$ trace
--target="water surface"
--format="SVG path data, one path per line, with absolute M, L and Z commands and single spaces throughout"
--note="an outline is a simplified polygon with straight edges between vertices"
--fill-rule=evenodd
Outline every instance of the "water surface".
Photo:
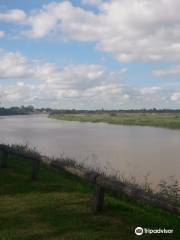
M 130 177 L 136 177 L 139 181 L 143 181 L 144 176 L 150 175 L 150 180 L 153 184 L 157 184 L 162 179 L 166 179 L 173 174 L 180 181 L 180 130 L 172 130 L 160 128 L 132 126 L 124 126 L 101 123 L 89 123 L 62 121 L 50 119 L 43 115 L 30 115 L 28 116 L 16 116 L 0 117 L 0 143 L 27 143 L 31 146 L 36 147 L 42 154 L 57 157 L 62 154 L 76 159 L 79 161 L 83 161 L 88 165 L 94 167 L 98 167 L 111 173 L 119 171 L 123 175 Z

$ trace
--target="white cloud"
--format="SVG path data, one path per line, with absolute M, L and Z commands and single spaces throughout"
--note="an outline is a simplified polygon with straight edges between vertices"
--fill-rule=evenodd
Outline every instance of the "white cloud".
M 95 41 L 99 50 L 112 53 L 117 60 L 121 62 L 137 61 L 153 61 L 180 60 L 180 16 L 179 12 L 180 4 L 180 0 L 150 0 L 112 0 L 107 2 L 95 0 L 84 1 L 84 3 L 98 4 L 99 13 L 95 13 L 82 7 L 76 7 L 72 5 L 70 1 L 54 2 L 42 7 L 42 9 L 36 10 L 26 14 L 21 10 L 11 10 L 0 14 L 0 19 L 6 21 L 14 21 L 28 25 L 28 29 L 24 28 L 23 34 L 31 38 L 42 38 L 50 34 L 54 33 L 62 38 L 62 36 L 71 39 L 79 41 Z
M 123 92 L 124 91 L 123 86 L 122 86 L 119 84 L 101 84 L 103 85 L 99 85 L 88 89 L 82 93 L 82 96 L 89 97 L 94 97 L 98 96 L 99 98 L 99 95 L 107 96 L 108 98 L 108 95 L 121 95 Z
M 125 83 L 124 79 L 127 73 L 127 69 L 120 69 L 117 71 L 111 71 L 100 65 L 90 64 L 86 64 L 70 65 L 63 68 L 55 64 L 37 60 L 30 60 L 18 52 L 9 52 L 2 50 L 0 52 L 0 101 L 2 105 L 22 105 L 33 104 L 37 106 L 46 106 L 68 108 L 101 108 L 102 106 L 106 108 L 127 108 L 158 107 L 174 107 L 178 105 L 179 101 L 179 92 L 174 93 L 174 88 L 159 86 L 146 86 L 139 88 Z
M 3 38 L 5 36 L 5 32 L 4 31 L 0 31 L 0 38 Z
M 35 11 L 28 17 L 28 22 L 32 29 L 24 32 L 25 35 L 31 38 L 41 38 L 45 36 L 50 33 L 63 33 L 69 37 L 78 40 L 83 40 L 87 41 L 87 37 L 90 41 L 91 39 L 87 36 L 90 34 L 92 35 L 91 31 L 94 27 L 90 30 L 88 25 L 93 18 L 96 17 L 93 13 L 86 11 L 81 8 L 73 7 L 71 3 L 66 1 L 59 3 L 51 3 L 43 7 L 43 9 Z M 86 31 L 86 36 L 82 32 Z M 89 28 L 89 33 L 87 32 Z M 76 35 L 74 37 L 71 35 Z
M 30 76 L 33 72 L 28 65 L 27 59 L 19 53 L 17 52 L 15 53 L 11 52 L 7 52 L 3 50 L 0 50 L 0 79 L 9 78 L 21 78 L 25 77 Z
M 171 99 L 172 101 L 176 102 L 180 102 L 180 92 L 176 92 L 172 94 Z
M 171 68 L 167 69 L 161 69 L 155 70 L 153 71 L 153 75 L 158 77 L 172 75 L 179 75 L 180 73 L 180 65 L 178 65 Z
M 147 87 L 140 89 L 140 93 L 143 95 L 147 95 L 150 94 L 151 95 L 157 93 L 161 91 L 161 87 L 155 86 L 151 87 Z
M 92 97 L 97 99 L 97 104 L 100 99 L 108 99 L 119 96 L 123 98 L 124 94 L 127 95 L 125 86 L 121 83 L 124 75 L 127 71 L 125 68 L 116 72 L 109 71 L 102 66 L 90 64 L 70 65 L 63 68 L 51 63 L 38 61 L 38 60 L 29 61 L 25 56 L 18 52 L 7 52 L 1 49 L 0 54 L 0 79 L 3 85 L 0 85 L 0 102 L 7 104 L 35 104 L 46 103 L 48 106 L 53 103 L 56 104 L 60 101 L 71 101 L 70 105 L 74 105 L 74 99 L 77 99 L 77 105 L 87 101 L 90 105 L 89 98 Z M 11 84 L 8 84 L 10 79 Z M 123 99 L 126 100 L 127 96 Z
M 81 1 L 83 5 L 93 5 L 98 6 L 104 2 L 101 0 L 83 0 Z
M 103 81 L 116 79 L 116 77 L 118 81 L 127 71 L 126 69 L 122 69 L 116 73 L 114 72 L 108 72 L 104 67 L 100 65 L 88 64 L 70 65 L 63 68 L 63 69 L 56 65 L 51 63 L 34 60 L 30 61 L 24 56 L 18 52 L 7 52 L 0 48 L 0 79 L 10 79 L 12 78 L 17 79 L 21 78 L 22 79 L 33 79 L 46 81 L 47 83 L 69 85 L 80 84 L 84 85 L 91 84 L 101 79 Z
M 20 102 L 20 101 L 24 102 L 29 98 L 31 97 L 35 88 L 34 86 L 27 85 L 23 83 L 19 82 L 18 82 L 14 85 L 10 85 L 6 87 L 4 87 L 2 93 L 3 91 L 4 99 L 12 104 L 17 103 L 15 102 Z
M 13 10 L 9 10 L 5 12 L 0 13 L 0 21 L 11 22 L 16 22 L 23 23 L 26 19 L 26 14 L 23 10 L 17 9 L 11 9 Z

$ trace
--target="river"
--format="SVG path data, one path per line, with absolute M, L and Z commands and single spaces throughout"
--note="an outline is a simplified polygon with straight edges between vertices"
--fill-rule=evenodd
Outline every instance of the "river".
M 180 131 L 160 128 L 133 126 L 124 126 L 101 123 L 89 123 L 62 121 L 50 119 L 45 115 L 30 115 L 28 116 L 10 116 L 0 117 L 0 143 L 19 143 L 28 144 L 32 147 L 36 147 L 42 154 L 57 157 L 62 155 L 67 156 L 81 162 L 83 161 L 86 165 L 95 168 L 99 168 L 109 173 L 117 174 L 119 173 L 123 176 L 130 178 L 134 177 L 140 182 L 144 181 L 144 176 L 149 176 L 149 181 L 154 185 L 158 183 L 161 179 L 165 179 L 173 175 L 180 181 Z

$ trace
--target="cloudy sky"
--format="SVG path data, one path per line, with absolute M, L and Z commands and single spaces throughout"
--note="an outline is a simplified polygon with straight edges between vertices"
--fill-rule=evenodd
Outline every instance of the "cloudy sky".
M 0 104 L 4 106 L 21 105 L 32 105 L 40 107 L 90 109 L 103 108 L 107 109 L 146 108 L 180 108 L 180 0 L 75 0 L 71 1 L 55 0 L 33 0 L 29 1 L 15 0 L 0 0 Z

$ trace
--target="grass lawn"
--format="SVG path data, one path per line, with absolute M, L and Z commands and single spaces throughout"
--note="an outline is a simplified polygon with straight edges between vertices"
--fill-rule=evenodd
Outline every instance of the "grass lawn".
M 52 169 L 46 166 L 42 166 L 40 180 L 37 182 L 32 182 L 30 178 L 31 174 L 31 162 L 13 157 L 9 157 L 9 169 L 0 169 L 0 240 L 79 240 L 118 240 L 147 239 L 180 239 L 180 234 L 178 231 L 179 218 L 172 214 L 137 203 L 130 199 L 123 197 L 119 199 L 111 196 L 106 196 L 104 212 L 95 216 L 92 212 L 90 207 L 91 205 L 93 189 L 84 182 L 77 178 L 69 174 L 62 171 Z M 157 234 L 153 235 L 147 234 L 140 237 L 135 236 L 134 229 L 138 226 L 149 228 L 161 228 L 174 229 L 174 235 Z
M 101 122 L 114 124 L 129 125 L 150 126 L 158 127 L 162 127 L 176 129 L 180 129 L 180 114 L 178 113 L 117 113 L 113 114 L 109 113 L 88 113 L 86 114 L 54 114 L 50 115 L 50 118 L 54 118 L 55 119 L 72 121 L 91 122 Z

